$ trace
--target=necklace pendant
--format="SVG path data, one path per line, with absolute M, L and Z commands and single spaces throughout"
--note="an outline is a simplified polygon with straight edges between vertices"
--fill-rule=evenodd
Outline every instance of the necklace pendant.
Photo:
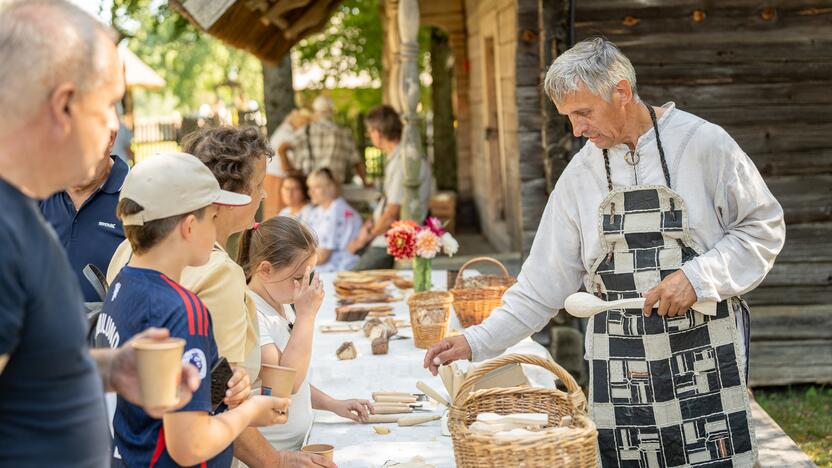
M 638 152 L 634 151 L 630 151 L 625 154 L 624 160 L 630 165 L 633 166 L 637 165 L 640 161 L 640 156 Z

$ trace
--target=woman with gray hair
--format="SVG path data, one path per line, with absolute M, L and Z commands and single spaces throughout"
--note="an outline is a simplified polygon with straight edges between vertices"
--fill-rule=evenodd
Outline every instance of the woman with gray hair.
M 462 358 L 480 360 L 493 357 L 541 328 L 564 306 L 564 299 L 582 286 L 605 300 L 645 297 L 644 308 L 607 310 L 588 319 L 584 353 L 590 364 L 589 411 L 598 429 L 601 466 L 614 467 L 636 460 L 639 466 L 686 466 L 699 463 L 752 467 L 757 455 L 747 391 L 748 309 L 741 297 L 762 282 L 782 247 L 785 234 L 782 210 L 750 159 L 722 128 L 677 108 L 671 101 L 658 108 L 642 103 L 636 92 L 636 76 L 631 63 L 614 44 L 602 38 L 584 40 L 554 60 L 543 85 L 560 114 L 569 118 L 575 136 L 590 140 L 566 167 L 550 197 L 531 250 L 515 285 L 504 294 L 503 303 L 487 320 L 431 347 L 423 364 L 435 374 L 438 365 Z M 716 302 L 716 316 L 707 316 L 689 308 L 697 301 Z

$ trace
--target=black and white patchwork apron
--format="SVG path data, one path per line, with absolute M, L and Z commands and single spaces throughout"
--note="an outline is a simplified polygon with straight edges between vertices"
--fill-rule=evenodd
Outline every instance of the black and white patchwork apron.
M 742 364 L 735 313 L 748 313 L 740 298 L 732 298 L 717 304 L 717 316 L 709 317 L 693 310 L 677 317 L 661 317 L 655 312 L 646 318 L 641 309 L 610 310 L 591 317 L 587 328 L 590 368 L 590 414 L 598 429 L 600 457 L 602 467 L 752 467 L 756 459 L 756 443 L 751 426 L 751 415 L 746 384 L 746 370 Z M 660 140 L 654 110 L 649 106 L 667 186 L 642 185 L 613 189 L 606 149 L 604 153 L 609 193 L 599 207 L 599 224 L 603 253 L 595 263 L 589 276 L 587 289 L 607 300 L 639 297 L 703 251 L 692 239 L 688 227 L 688 215 L 684 200 L 670 188 L 670 178 Z

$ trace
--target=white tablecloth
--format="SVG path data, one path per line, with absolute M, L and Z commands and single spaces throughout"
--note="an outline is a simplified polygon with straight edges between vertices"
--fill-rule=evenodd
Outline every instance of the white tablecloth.
M 388 355 L 372 355 L 370 343 L 361 330 L 354 333 L 320 333 L 320 325 L 339 323 L 335 321 L 334 273 L 323 273 L 326 297 L 317 319 L 310 383 L 337 399 L 356 398 L 370 399 L 373 391 L 419 392 L 415 386 L 417 381 L 422 380 L 447 397 L 439 377 L 435 377 L 422 367 L 425 350 L 414 347 L 411 328 L 401 328 L 399 333 L 412 338 L 405 340 L 391 340 Z M 325 443 L 335 446 L 334 460 L 339 467 L 378 467 L 389 461 L 405 462 L 418 455 L 438 467 L 454 467 L 452 443 L 450 437 L 442 437 L 439 421 L 412 427 L 399 427 L 395 424 L 386 424 L 392 431 L 387 435 L 377 435 L 370 424 L 357 424 L 327 412 L 317 411 L 307 443 Z M 524 365 L 524 371 L 534 386 L 554 387 L 553 374 L 538 367 Z M 550 358 L 549 351 L 528 338 L 506 352 L 529 354 Z M 354 360 L 339 361 L 334 352 L 344 341 L 353 341 L 360 355 Z M 409 320 L 409 311 L 405 301 L 391 303 L 397 319 Z M 432 278 L 434 289 L 443 290 L 446 285 L 446 271 L 434 271 Z M 423 404 L 435 414 L 442 414 L 443 408 L 432 401 Z M 454 316 L 450 325 L 453 330 L 460 327 Z M 460 367 L 467 367 L 467 362 L 459 362 Z M 417 411 L 413 414 L 430 414 Z

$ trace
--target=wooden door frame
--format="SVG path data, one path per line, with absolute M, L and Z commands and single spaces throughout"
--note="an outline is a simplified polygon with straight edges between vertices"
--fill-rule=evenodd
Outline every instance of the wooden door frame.
M 482 97 L 485 117 L 483 128 L 487 131 L 490 112 L 495 111 L 497 118 L 497 142 L 499 167 L 493 167 L 492 163 L 493 159 L 490 150 L 490 143 L 486 142 L 484 146 L 488 152 L 488 164 L 491 171 L 500 170 L 500 187 L 497 187 L 503 204 L 503 217 L 498 211 L 498 206 L 492 199 L 489 203 L 489 216 L 492 221 L 502 225 L 503 230 L 508 230 L 508 194 L 507 167 L 505 141 L 505 131 L 502 101 L 502 78 L 499 57 L 500 38 L 498 24 L 497 9 L 487 13 L 480 18 L 479 32 L 482 57 L 481 63 L 482 89 Z M 488 37 L 493 40 L 493 55 L 494 71 L 493 82 L 489 83 L 488 66 L 488 51 L 486 45 Z M 491 104 L 488 96 L 489 90 L 488 85 L 494 86 L 496 93 L 495 109 L 490 108 Z M 489 175 L 490 185 L 494 185 L 496 181 L 493 173 Z

